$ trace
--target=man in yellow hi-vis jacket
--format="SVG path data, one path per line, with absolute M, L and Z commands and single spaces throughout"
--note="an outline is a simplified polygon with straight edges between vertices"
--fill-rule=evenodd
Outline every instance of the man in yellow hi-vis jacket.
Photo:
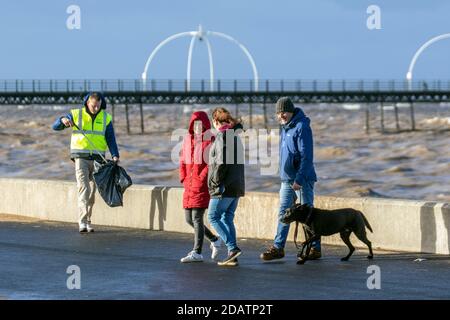
M 92 209 L 95 201 L 95 192 L 96 188 L 93 179 L 94 161 L 103 162 L 102 158 L 99 154 L 104 157 L 108 148 L 114 161 L 119 162 L 119 153 L 116 141 L 112 120 L 112 116 L 105 111 L 106 107 L 106 101 L 102 94 L 93 92 L 89 94 L 85 97 L 83 106 L 77 109 L 72 109 L 70 113 L 57 119 L 53 125 L 53 130 L 62 130 L 71 126 L 73 130 L 72 134 L 70 150 L 71 158 L 75 163 L 75 168 L 78 191 L 79 223 L 79 229 L 80 233 L 89 232 L 93 232 L 94 230 L 91 224 Z

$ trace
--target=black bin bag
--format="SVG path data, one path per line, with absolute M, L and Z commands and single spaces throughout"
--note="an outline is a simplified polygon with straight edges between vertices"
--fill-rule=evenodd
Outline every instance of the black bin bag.
M 94 172 L 93 176 L 99 192 L 101 196 L 108 206 L 112 207 L 123 206 L 123 194 L 128 187 L 132 185 L 132 181 L 130 177 L 123 168 L 118 165 L 113 161 L 110 160 L 105 163 L 94 162 Z

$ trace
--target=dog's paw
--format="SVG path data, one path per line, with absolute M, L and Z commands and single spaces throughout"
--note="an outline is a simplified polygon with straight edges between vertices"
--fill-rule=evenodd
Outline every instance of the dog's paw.
M 341 261 L 347 261 L 350 259 L 348 257 L 345 257 L 341 258 Z
M 369 255 L 368 257 L 367 255 L 367 259 L 372 260 L 373 259 L 373 255 Z

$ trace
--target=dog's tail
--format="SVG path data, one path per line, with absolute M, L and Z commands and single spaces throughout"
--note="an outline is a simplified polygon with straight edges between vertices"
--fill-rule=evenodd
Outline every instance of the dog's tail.
M 364 214 L 361 212 L 361 215 L 364 221 L 365 226 L 369 229 L 372 234 L 373 232 L 372 227 L 370 225 Z

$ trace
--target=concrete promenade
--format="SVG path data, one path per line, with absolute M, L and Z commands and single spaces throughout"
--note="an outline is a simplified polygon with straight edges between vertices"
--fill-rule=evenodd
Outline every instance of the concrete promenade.
M 342 262 L 338 259 L 345 254 L 347 249 L 341 246 L 323 246 L 324 259 L 309 262 L 303 266 L 296 265 L 294 245 L 289 242 L 287 250 L 288 256 L 280 262 L 264 263 L 257 258 L 260 252 L 270 241 L 238 239 L 244 253 L 240 259 L 240 266 L 233 268 L 221 268 L 210 260 L 196 264 L 181 264 L 178 259 L 189 251 L 192 245 L 192 235 L 188 234 L 137 229 L 98 226 L 95 234 L 79 235 L 76 224 L 44 221 L 0 214 L 0 299 L 225 299 L 435 299 L 450 299 L 450 258 L 443 255 L 375 251 L 375 259 L 371 261 L 366 260 L 367 250 L 357 250 L 349 262 Z M 81 272 L 81 289 L 69 290 L 65 284 L 69 276 L 66 272 L 69 265 L 77 265 Z M 368 290 L 367 285 L 367 267 L 376 264 L 380 269 L 380 289 Z M 211 252 L 205 244 L 204 249 L 205 259 Z M 428 259 L 419 262 L 417 258 Z
M 433 253 L 450 255 L 450 204 L 441 202 L 370 198 L 342 198 L 323 196 L 315 196 L 315 206 L 324 209 L 333 209 L 350 207 L 363 211 L 375 232 L 367 234 L 374 248 L 398 251 Z M 182 206 L 182 197 L 183 189 L 178 187 L 135 185 L 128 189 L 124 197 L 124 207 L 108 208 L 98 195 L 93 214 L 93 223 L 99 225 L 179 232 L 191 232 L 190 227 L 185 223 Z M 45 180 L 0 179 L 1 200 L 0 205 L 0 213 L 20 215 L 47 220 L 66 222 L 76 222 L 78 217 L 76 184 L 72 182 Z M 249 192 L 240 200 L 235 220 L 238 236 L 255 239 L 273 239 L 276 229 L 279 199 L 277 193 Z M 338 235 L 324 238 L 322 243 L 342 245 L 342 239 Z M 352 241 L 356 247 L 366 247 L 352 235 Z M 293 231 L 289 237 L 292 241 Z
M 179 259 L 192 249 L 192 229 L 185 223 L 182 207 L 182 189 L 175 187 L 135 185 L 126 191 L 123 207 L 111 209 L 98 196 L 93 214 L 93 222 L 97 230 L 95 234 L 81 235 L 77 232 L 76 183 L 48 180 L 0 179 L 1 198 L 0 207 L 0 299 L 450 299 L 450 293 L 450 207 L 449 203 L 367 198 L 341 198 L 317 196 L 314 203 L 317 207 L 329 209 L 351 207 L 363 211 L 375 231 L 367 234 L 375 249 L 375 259 L 368 262 L 366 247 L 354 237 L 352 241 L 358 249 L 349 262 L 341 262 L 340 258 L 348 251 L 338 236 L 323 238 L 323 259 L 309 262 L 303 266 L 297 266 L 293 242 L 288 243 L 285 260 L 266 263 L 259 261 L 259 253 L 271 243 L 275 233 L 279 196 L 275 193 L 248 192 L 240 201 L 235 218 L 240 247 L 244 252 L 238 268 L 221 268 L 208 259 L 203 263 L 192 265 L 180 264 Z M 81 289 L 69 290 L 65 284 L 69 276 L 66 272 L 70 265 L 77 265 L 81 271 Z M 381 289 L 368 290 L 367 281 L 372 274 L 367 272 L 370 266 L 379 268 Z M 203 251 L 206 259 L 211 253 L 206 244 Z

